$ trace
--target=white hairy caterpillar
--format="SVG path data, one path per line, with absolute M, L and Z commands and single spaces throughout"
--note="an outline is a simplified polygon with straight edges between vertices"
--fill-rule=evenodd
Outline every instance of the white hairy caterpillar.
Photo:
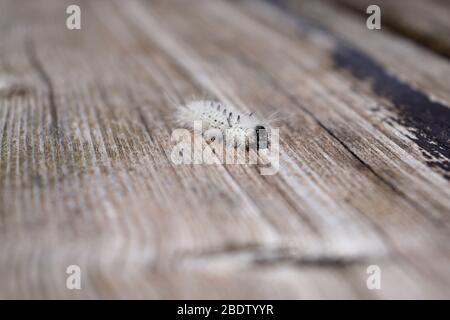
M 267 148 L 268 138 L 268 131 L 270 127 L 269 123 L 256 118 L 254 112 L 246 114 L 242 113 L 234 107 L 220 102 L 207 100 L 195 100 L 183 106 L 178 106 L 175 116 L 177 123 L 185 128 L 194 129 L 194 122 L 197 121 L 201 122 L 201 127 L 202 131 L 213 129 L 217 129 L 221 131 L 222 137 L 226 137 L 227 145 L 233 144 L 235 147 L 260 148 Z M 212 141 L 218 136 L 214 136 L 210 140 Z

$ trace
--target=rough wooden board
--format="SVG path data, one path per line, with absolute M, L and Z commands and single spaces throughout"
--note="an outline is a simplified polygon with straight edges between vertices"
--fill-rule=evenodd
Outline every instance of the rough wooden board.
M 284 35 L 289 34 L 295 39 L 314 43 L 323 52 L 328 51 L 332 61 L 321 60 L 331 65 L 335 69 L 342 70 L 345 77 L 350 82 L 348 90 L 353 97 L 346 97 L 343 93 L 345 88 L 339 79 L 332 84 L 334 76 L 330 73 L 319 73 L 328 83 L 324 89 L 338 94 L 344 105 L 340 108 L 335 108 L 337 112 L 343 113 L 342 109 L 348 108 L 352 109 L 395 142 L 420 161 L 434 167 L 434 161 L 442 167 L 443 177 L 447 176 L 449 160 L 448 149 L 449 116 L 448 103 L 435 102 L 433 96 L 429 97 L 421 90 L 415 90 L 413 86 L 405 77 L 419 77 L 420 73 L 409 72 L 401 74 L 397 77 L 394 69 L 390 63 L 381 64 L 338 38 L 324 32 L 316 26 L 311 25 L 301 18 L 286 19 L 286 15 L 277 15 L 272 12 L 270 7 L 254 6 L 252 2 L 244 2 L 251 5 L 249 9 L 253 16 L 258 15 L 264 24 L 270 24 L 274 29 L 283 23 L 288 26 Z M 433 152 L 434 147 L 423 145 L 419 141 L 422 134 L 427 134 L 422 131 L 421 126 L 428 128 L 438 127 L 437 134 L 430 133 L 426 141 L 430 143 L 435 139 L 441 141 L 436 144 L 441 146 L 443 154 L 439 154 L 434 157 L 428 154 Z M 375 101 L 366 100 L 361 94 L 355 97 L 354 93 L 360 90 L 371 96 L 375 96 Z M 409 101 L 398 99 L 399 95 L 393 88 L 409 94 Z M 417 110 L 405 118 L 403 113 L 405 105 Z M 439 78 L 437 74 L 433 81 L 445 83 L 443 88 L 447 87 L 446 78 Z M 319 101 L 323 99 L 323 90 L 317 92 L 315 99 Z M 448 70 L 448 63 L 444 64 L 438 59 L 437 63 Z M 429 117 L 422 115 L 425 110 L 430 110 Z M 324 112 L 324 116 L 329 117 L 331 112 Z M 419 122 L 410 121 L 410 116 Z M 416 164 L 410 164 L 417 170 Z M 351 103 L 356 101 L 362 98 L 358 103 Z M 435 61 L 429 56 L 429 61 Z M 445 188 L 446 182 L 440 188 Z M 304 60 L 310 59 L 305 55 Z M 351 76 L 347 77 L 348 70 Z M 363 119 L 354 119 L 359 122 Z M 441 198 L 447 199 L 448 195 Z M 365 131 L 371 127 L 367 126 Z M 399 157 L 406 159 L 403 155 Z M 316 50 L 315 54 L 320 55 Z
M 355 79 L 330 65 L 330 49 L 335 43 L 315 33 L 299 39 L 291 35 L 290 17 L 263 3 L 181 2 L 82 2 L 83 30 L 70 32 L 64 28 L 64 16 L 59 16 L 69 2 L 35 1 L 19 6 L 13 1 L 4 2 L 8 10 L 0 10 L 1 31 L 0 72 L 19 77 L 27 91 L 0 99 L 0 213 L 0 296 L 10 298 L 313 298 L 443 298 L 449 296 L 449 256 L 448 241 L 449 187 L 442 175 L 426 165 L 426 160 L 400 129 L 380 127 L 376 116 L 367 110 L 367 105 L 384 103 L 365 86 L 354 87 Z M 167 96 L 187 101 L 192 95 L 216 97 L 262 113 L 280 112 L 282 157 L 278 175 L 262 177 L 254 166 L 174 166 L 169 160 L 172 106 Z M 71 292 L 65 288 L 65 267 L 76 263 L 83 269 L 83 290 Z M 368 291 L 365 285 L 367 265 L 379 264 L 383 271 L 383 291 Z M 336 89 L 345 97 L 345 104 L 336 93 Z

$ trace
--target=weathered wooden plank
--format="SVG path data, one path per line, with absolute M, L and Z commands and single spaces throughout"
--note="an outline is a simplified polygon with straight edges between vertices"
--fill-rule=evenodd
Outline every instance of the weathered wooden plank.
M 53 126 L 60 129 L 68 145 L 57 165 L 54 150 L 63 147 L 44 140 L 49 152 L 45 154 L 41 191 L 45 197 L 42 206 L 34 209 L 48 216 L 43 227 L 31 227 L 37 222 L 33 216 L 27 218 L 31 225 L 26 230 L 41 242 L 32 246 L 28 239 L 24 239 L 15 263 L 9 264 L 2 274 L 12 280 L 6 293 L 35 297 L 67 295 L 64 285 L 52 277 L 64 271 L 65 266 L 76 261 L 88 275 L 101 266 L 100 280 L 87 282 L 86 296 L 127 296 L 131 291 L 120 284 L 121 274 L 130 272 L 123 265 L 130 262 L 131 254 L 139 252 L 140 263 L 151 267 L 156 244 L 161 254 L 154 267 L 161 268 L 173 259 L 172 255 L 186 248 L 191 251 L 200 250 L 206 244 L 207 248 L 224 247 L 229 242 L 234 246 L 246 248 L 246 243 L 270 243 L 274 238 L 273 232 L 258 215 L 259 210 L 254 202 L 250 203 L 233 180 L 228 177 L 223 169 L 215 167 L 209 169 L 181 168 L 174 173 L 164 155 L 169 138 L 151 119 L 161 120 L 153 96 L 148 94 L 155 83 L 139 71 L 143 66 L 130 64 L 115 66 L 121 58 L 108 53 L 118 45 L 104 47 L 111 39 L 111 34 L 104 34 L 103 41 L 89 39 L 97 45 L 92 50 L 88 64 L 84 55 L 70 55 L 70 47 L 54 54 L 53 49 L 37 46 L 44 34 L 36 34 L 31 55 L 35 65 L 42 63 L 42 67 L 55 84 L 52 88 L 58 107 L 57 124 L 51 124 L 50 101 L 44 101 L 42 108 L 47 120 L 45 132 L 50 133 Z M 5 201 L 13 207 L 5 211 L 7 219 L 14 219 L 26 212 L 18 203 L 30 204 L 26 195 L 19 194 L 22 184 L 11 190 L 12 201 Z M 148 112 L 141 117 L 138 112 L 130 112 L 129 91 L 137 99 L 152 99 L 146 102 L 139 100 L 137 104 Z M 65 238 L 53 227 L 58 219 L 69 220 L 75 236 L 61 226 L 60 232 L 64 232 Z M 289 232 L 288 226 L 297 220 L 297 214 L 290 208 L 291 216 L 278 223 L 284 232 Z M 271 212 L 286 212 L 286 204 L 279 200 L 265 210 Z M 291 231 L 302 235 L 303 242 L 308 239 L 308 231 L 297 221 Z M 38 260 L 34 263 L 34 252 L 52 251 Z M 148 62 L 144 69 L 150 74 L 156 73 L 155 66 Z M 15 170 L 4 170 L 8 180 L 17 177 Z M 32 85 L 38 90 L 48 90 L 47 85 L 37 82 Z M 100 29 L 87 25 L 88 31 L 99 37 Z M 69 252 L 60 249 L 66 241 L 72 244 Z M 36 269 L 32 275 L 26 268 L 17 270 L 17 266 L 29 266 Z M 69 216 L 82 214 L 83 219 L 77 223 Z M 17 291 L 18 287 L 35 288 L 35 292 Z M 76 67 L 66 71 L 68 58 Z M 93 252 L 106 252 L 96 258 L 91 256 Z M 145 250 L 136 242 L 141 237 Z M 149 288 L 145 288 L 140 294 L 150 294 Z M 65 33 L 56 38 L 62 43 Z M 16 144 L 8 142 L 8 147 L 16 148 Z M 133 83 L 132 90 L 123 83 Z M 40 133 L 41 139 L 52 138 Z M 132 253 L 124 252 L 125 248 L 133 249 Z M 12 253 L 7 251 L 5 258 L 9 259 Z M 126 76 L 133 69 L 137 74 Z M 105 13 L 106 8 L 102 6 L 99 12 Z M 153 219 L 159 217 L 156 228 Z M 183 82 L 192 92 L 192 86 Z M 213 186 L 216 179 L 221 185 Z M 53 272 L 45 273 L 49 266 Z M 155 234 L 164 235 L 160 240 Z M 183 224 L 183 215 L 188 219 Z M 84 223 L 94 229 L 85 228 Z M 127 288 L 135 288 L 129 283 Z M 142 117 L 148 124 L 142 123 Z M 133 270 L 138 266 L 132 264 Z
M 296 36 L 303 36 L 302 40 L 310 38 L 312 42 L 318 42 L 318 46 L 322 49 L 322 56 L 327 50 L 331 58 L 330 65 L 334 68 L 343 69 L 344 76 L 352 83 L 350 93 L 354 98 L 346 98 L 342 91 L 342 85 L 337 84 L 343 81 L 333 81 L 332 76 L 325 74 L 326 88 L 336 87 L 333 92 L 339 92 L 340 96 L 344 103 L 343 107 L 353 109 L 360 115 L 404 149 L 409 155 L 433 168 L 433 161 L 440 164 L 441 168 L 436 168 L 445 178 L 448 174 L 447 164 L 448 160 L 447 150 L 448 132 L 448 104 L 435 103 L 422 92 L 414 92 L 408 83 L 383 73 L 383 68 L 370 58 L 351 48 L 346 48 L 346 44 L 319 30 L 310 25 L 305 26 L 302 31 L 301 22 Z M 399 114 L 405 105 L 413 109 L 420 108 L 429 113 L 428 117 L 423 115 L 423 111 L 418 111 L 411 110 L 413 118 L 425 122 L 417 124 L 405 123 Z M 280 25 L 276 15 L 267 15 L 267 8 L 253 6 L 254 12 L 265 16 L 265 23 L 272 22 L 271 26 Z M 391 85 L 403 92 L 413 95 L 414 99 L 407 101 L 398 101 L 391 89 Z M 349 102 L 362 97 L 359 93 L 357 97 L 352 87 L 356 87 L 361 85 L 361 90 L 375 97 L 375 101 L 363 99 L 356 103 Z M 432 146 L 421 145 L 419 140 L 421 135 L 426 135 L 430 144 L 436 143 L 442 148 L 441 153 L 433 155 L 434 151 Z M 362 78 L 352 73 L 350 77 L 346 75 L 347 70 L 352 72 L 359 68 L 368 82 L 361 82 Z M 415 171 L 415 174 L 421 175 L 422 169 L 418 170 L 418 163 L 411 163 L 407 172 Z M 433 133 L 422 132 L 420 127 L 425 123 L 432 128 L 439 128 Z M 445 188 L 448 183 L 433 175 L 439 186 L 436 190 Z M 287 32 L 298 26 L 299 20 L 290 20 L 290 27 Z M 402 161 L 406 161 L 407 157 L 399 155 Z M 445 202 L 448 196 L 444 196 L 440 199 Z M 429 56 L 430 65 L 435 61 Z M 446 77 L 440 79 L 444 84 Z M 449 66 L 441 63 L 442 66 L 447 68 Z M 351 65 L 352 58 L 356 64 Z M 331 113 L 324 112 L 326 117 Z M 343 108 L 335 108 L 337 112 Z M 422 176 L 427 180 L 431 177 Z M 438 74 L 434 79 L 439 80 Z M 351 64 L 346 67 L 345 62 Z M 383 81 L 387 82 L 383 88 Z M 322 100 L 322 96 L 315 98 Z M 278 18 L 288 17 L 284 15 Z M 373 81 L 378 81 L 372 85 Z M 402 135 L 404 139 L 399 139 Z
M 217 52 L 215 50 L 214 53 L 210 55 L 214 57 L 219 60 L 214 62 L 216 63 L 211 65 L 220 65 L 220 61 L 224 61 L 225 57 L 224 56 L 221 60 L 220 55 L 220 50 L 225 50 L 223 49 L 225 48 L 221 47 L 220 48 Z M 196 36 L 201 37 L 202 40 L 207 39 L 210 41 L 215 41 L 210 38 L 207 38 L 205 34 L 201 34 L 201 36 L 199 35 L 200 31 L 196 30 L 194 37 Z M 227 11 L 223 8 L 222 8 L 217 12 L 226 12 L 223 14 L 227 14 L 230 17 L 236 17 L 236 13 Z M 212 18 L 211 19 L 217 21 L 215 22 L 220 21 L 222 26 L 224 26 L 224 22 L 222 20 L 218 20 L 218 17 L 211 17 L 211 13 L 207 16 Z M 179 47 L 168 47 L 168 51 L 177 52 L 179 52 Z M 222 70 L 221 69 L 219 73 L 222 75 L 222 79 L 224 76 L 224 70 L 228 70 L 230 67 L 228 66 Z M 147 30 L 154 30 L 154 26 L 147 25 Z M 190 38 L 189 39 L 189 43 L 196 43 L 194 39 Z M 169 26 L 173 26 L 178 24 L 172 21 Z M 219 38 L 218 37 L 217 31 L 214 35 L 214 39 L 215 39 Z M 162 38 L 167 39 L 168 35 L 167 34 L 163 35 L 165 36 L 161 35 Z M 185 57 L 187 56 L 186 52 L 181 56 Z M 205 56 L 202 56 L 202 63 L 205 59 Z M 155 9 L 152 5 L 152 10 L 150 11 L 154 12 Z M 200 16 L 196 21 L 201 21 L 201 20 Z M 202 30 L 207 30 L 209 29 L 203 27 Z M 158 34 L 161 34 L 161 30 L 158 30 Z M 255 39 L 253 36 L 253 45 L 255 44 L 254 39 Z M 227 32 L 231 31 L 227 27 Z M 228 87 L 230 83 L 227 83 L 226 87 Z M 243 41 L 239 43 L 245 43 L 245 41 Z M 191 63 L 188 65 L 190 66 L 193 64 Z M 248 60 L 247 63 L 244 65 L 248 65 Z M 150 19 L 146 19 L 147 22 Z M 412 212 L 408 212 L 409 215 Z M 247 83 L 252 83 L 248 81 Z M 392 215 L 392 211 L 390 210 L 390 211 Z M 248 27 L 246 30 L 249 29 Z M 202 15 L 205 16 L 207 15 Z M 185 30 L 187 29 L 182 29 Z M 225 54 L 227 53 L 222 53 Z M 202 77 L 205 78 L 207 77 Z
M 70 2 L 36 1 L 19 6 L 11 0 L 7 12 L 0 10 L 0 20 L 8 27 L 0 30 L 0 75 L 9 73 L 28 89 L 0 98 L 0 296 L 10 298 L 145 298 L 375 298 L 448 297 L 448 182 L 430 167 L 403 130 L 380 126 L 366 105 L 381 104 L 383 117 L 388 113 L 384 100 L 372 92 L 369 85 L 356 86 L 356 78 L 330 64 L 334 40 L 313 32 L 299 39 L 290 31 L 295 22 L 273 8 L 262 3 L 198 2 L 81 2 L 84 23 L 81 31 L 65 31 L 60 14 Z M 280 172 L 273 176 L 262 176 L 254 165 L 175 166 L 170 160 L 173 104 L 167 97 L 186 102 L 192 95 L 220 98 L 244 110 L 252 109 L 264 114 L 280 110 L 281 146 Z M 83 269 L 83 290 L 74 292 L 65 288 L 65 267 L 76 263 Z M 365 270 L 369 264 L 377 264 L 383 269 L 383 291 L 367 291 Z M 19 28 L 10 28 L 13 19 Z

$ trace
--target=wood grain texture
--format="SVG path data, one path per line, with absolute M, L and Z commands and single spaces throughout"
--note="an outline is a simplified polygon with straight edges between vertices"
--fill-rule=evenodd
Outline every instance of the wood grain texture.
M 450 15 L 450 6 L 447 0 L 432 0 L 428 1 L 414 0 L 402 0 L 396 1 L 383 0 L 375 2 L 381 10 L 383 18 L 383 25 L 390 30 L 403 36 L 409 38 L 422 45 L 450 59 L 450 22 L 448 18 Z M 360 14 L 365 14 L 366 8 L 374 2 L 369 0 L 337 0 L 340 4 Z
M 65 28 L 65 9 L 70 2 L 46 0 L 24 2 L 0 1 L 0 271 L 0 298 L 421 298 L 450 298 L 450 222 L 449 63 L 444 58 L 388 31 L 370 35 L 353 13 L 325 2 L 279 3 L 248 1 L 78 1 L 82 11 L 82 30 L 70 31 Z M 263 176 L 256 165 L 174 165 L 171 160 L 174 103 L 189 101 L 192 96 L 213 98 L 234 104 L 243 111 L 254 110 L 265 116 L 278 111 L 280 134 L 280 169 L 276 175 Z M 67 290 L 65 269 L 74 263 L 82 269 L 82 290 Z M 382 269 L 382 290 L 368 290 L 366 268 L 373 263 Z

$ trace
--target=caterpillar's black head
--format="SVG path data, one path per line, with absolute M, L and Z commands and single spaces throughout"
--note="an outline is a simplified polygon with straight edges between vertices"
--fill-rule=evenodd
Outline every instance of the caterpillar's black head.
M 267 131 L 265 127 L 261 125 L 257 125 L 255 128 L 256 135 L 257 149 L 266 149 L 268 146 L 268 136 Z

